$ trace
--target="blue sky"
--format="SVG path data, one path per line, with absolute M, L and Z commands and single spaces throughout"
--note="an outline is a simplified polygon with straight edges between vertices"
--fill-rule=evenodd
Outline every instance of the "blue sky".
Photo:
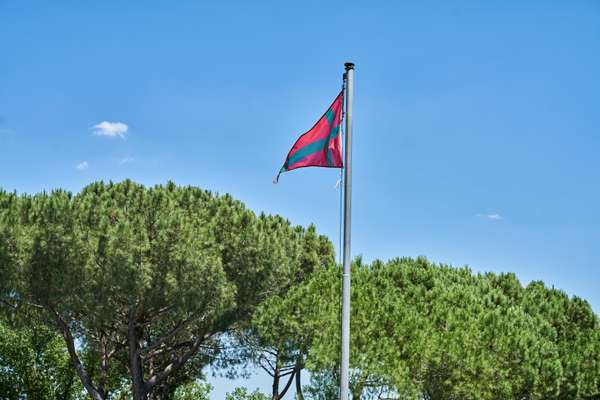
M 336 170 L 305 169 L 284 174 L 276 187 L 270 182 L 297 136 L 313 125 L 339 91 L 344 60 L 356 62 L 354 165 L 353 252 L 368 259 L 424 255 L 435 261 L 470 266 L 477 271 L 514 271 L 524 283 L 538 279 L 588 300 L 596 312 L 600 312 L 600 183 L 600 110 L 600 5 L 597 1 L 381 2 L 203 2 L 27 2 L 0 0 L 0 187 L 29 193 L 60 187 L 76 191 L 92 181 L 132 179 L 148 185 L 172 180 L 234 195 L 255 210 L 281 214 L 302 225 L 313 222 L 337 244 L 339 219 Z

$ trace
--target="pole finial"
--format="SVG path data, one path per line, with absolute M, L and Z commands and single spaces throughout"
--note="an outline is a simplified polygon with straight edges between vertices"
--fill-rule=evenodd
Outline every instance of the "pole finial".
M 347 71 L 353 69 L 354 69 L 355 65 L 355 64 L 351 62 L 347 62 L 343 65 L 345 66 L 345 70 Z

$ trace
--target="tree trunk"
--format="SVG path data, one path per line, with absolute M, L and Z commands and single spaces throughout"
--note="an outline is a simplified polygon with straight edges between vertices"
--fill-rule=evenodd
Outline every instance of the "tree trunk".
M 51 306 L 47 308 L 54 314 L 57 324 L 63 335 L 67 348 L 71 362 L 77 373 L 85 389 L 93 400 L 105 400 L 105 399 L 96 387 L 85 369 L 78 356 L 75 347 L 74 339 L 72 335 L 69 327 L 65 321 L 61 317 L 59 313 L 55 311 Z
M 296 373 L 295 380 L 296 396 L 296 400 L 304 400 L 301 383 L 301 374 L 302 368 L 299 368 Z
M 278 359 L 276 362 L 276 367 L 274 371 L 272 389 L 272 400 L 279 400 L 279 385 L 280 375 L 279 377 L 280 371 L 278 365 Z
M 105 333 L 102 333 L 100 338 L 101 352 L 101 364 L 99 382 L 98 386 L 98 390 L 103 398 L 108 398 L 108 389 L 106 386 L 108 382 L 109 355 L 108 346 L 108 339 Z
M 133 310 L 130 310 L 128 318 L 128 331 L 127 335 L 128 343 L 129 367 L 131 376 L 132 388 L 132 396 L 133 400 L 147 400 L 147 394 L 145 388 L 143 376 L 143 367 L 141 358 L 138 350 L 139 342 L 135 324 L 135 319 Z
M 297 370 L 295 367 L 294 370 L 290 373 L 291 372 L 286 373 L 290 375 L 286 384 L 283 389 L 278 395 L 278 399 L 282 399 L 285 395 L 290 387 L 294 379 Z

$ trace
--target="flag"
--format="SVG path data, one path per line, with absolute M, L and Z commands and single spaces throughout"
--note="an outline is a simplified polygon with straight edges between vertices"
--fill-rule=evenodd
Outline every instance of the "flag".
M 343 102 L 343 91 L 341 91 L 329 108 L 311 129 L 299 137 L 289 152 L 283 165 L 273 183 L 277 183 L 280 175 L 284 172 L 299 168 L 312 166 L 319 167 L 342 168 L 343 164 L 342 159 L 342 146 L 341 129 Z

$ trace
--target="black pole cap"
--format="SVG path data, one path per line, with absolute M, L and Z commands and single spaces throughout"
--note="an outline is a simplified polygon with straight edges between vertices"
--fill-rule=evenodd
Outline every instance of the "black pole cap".
M 347 62 L 344 64 L 346 71 L 352 69 L 354 69 L 355 65 L 355 64 L 351 62 Z

